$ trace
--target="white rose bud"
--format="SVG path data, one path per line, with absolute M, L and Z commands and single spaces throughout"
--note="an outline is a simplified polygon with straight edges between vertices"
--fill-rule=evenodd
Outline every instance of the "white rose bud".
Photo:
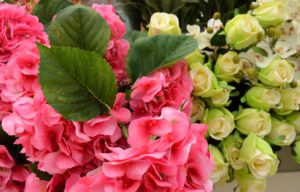
M 208 126 L 208 133 L 210 136 L 211 137 L 216 140 L 221 140 L 226 137 L 232 132 L 235 127 L 234 121 L 234 117 L 230 111 L 229 111 L 225 108 L 214 108 L 212 109 L 207 109 L 203 120 Z
M 240 114 L 237 115 L 235 119 L 236 121 L 236 126 L 238 130 L 242 133 L 247 135 L 251 132 L 253 132 L 259 136 L 263 137 L 264 136 L 270 133 L 272 127 L 271 124 L 271 118 L 270 114 L 262 110 L 251 108 L 247 108 L 242 110 Z
M 270 133 L 266 136 L 266 139 L 268 142 L 278 146 L 287 146 L 292 144 L 296 138 L 296 131 L 294 126 L 282 120 L 280 120 L 274 117 L 272 117 L 272 129 Z

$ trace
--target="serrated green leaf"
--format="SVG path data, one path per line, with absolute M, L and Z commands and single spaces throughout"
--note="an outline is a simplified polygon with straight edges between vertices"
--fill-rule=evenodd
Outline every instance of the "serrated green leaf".
M 48 25 L 51 21 L 54 15 L 61 10 L 73 4 L 68 0 L 50 0 L 52 1 L 46 0 L 40 0 L 38 4 L 35 7 L 32 14 L 38 16 L 40 22 L 41 22 L 46 25 Z
M 170 35 L 161 35 L 157 36 L 140 38 L 133 43 L 130 53 L 129 57 L 128 62 L 131 72 L 132 80 L 134 81 L 142 75 L 146 75 L 161 67 L 168 66 L 181 59 L 188 55 L 197 49 L 198 44 L 196 40 L 191 37 L 182 35 L 178 36 Z
M 66 8 L 60 12 L 58 14 L 55 20 L 51 24 L 49 28 L 49 36 L 52 46 L 67 46 L 76 47 L 98 53 L 101 55 L 104 55 L 110 39 L 110 30 L 108 25 L 104 19 L 96 12 L 90 8 L 82 5 L 75 5 Z
M 117 91 L 117 86 L 114 74 L 110 66 L 105 60 L 95 53 L 76 48 L 64 47 L 53 47 L 50 49 L 40 45 L 38 46 L 41 57 L 39 72 L 39 80 L 44 94 L 48 103 L 68 120 L 85 121 L 97 116 L 108 112 L 110 107 L 113 105 Z

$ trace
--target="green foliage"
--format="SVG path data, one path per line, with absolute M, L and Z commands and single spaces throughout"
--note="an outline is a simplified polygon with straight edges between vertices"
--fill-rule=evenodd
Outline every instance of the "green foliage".
M 104 55 L 110 39 L 110 30 L 108 25 L 104 19 L 97 13 L 90 8 L 82 5 L 76 5 L 65 8 L 63 11 L 59 12 L 55 20 L 51 24 L 49 28 L 49 36 L 52 46 L 67 46 L 76 47 L 87 50 L 94 51 L 100 54 L 100 55 Z
M 49 25 L 54 15 L 61 10 L 73 4 L 68 0 L 40 0 L 38 4 L 35 7 L 32 14 L 38 16 L 40 22 L 41 22 L 46 25 Z
M 48 103 L 68 120 L 85 121 L 95 117 L 101 114 L 107 113 L 111 106 L 113 105 L 117 91 L 116 79 L 110 65 L 96 53 L 83 50 L 77 48 L 63 47 L 53 47 L 50 49 L 40 45 L 38 46 L 41 57 L 39 79 L 44 94 Z
M 198 44 L 196 40 L 191 37 L 187 36 L 159 35 L 160 36 L 146 37 L 140 38 L 135 41 L 132 46 L 129 57 L 128 61 L 131 72 L 132 80 L 135 81 L 139 76 L 146 75 L 151 72 L 161 67 L 167 66 L 184 57 L 188 55 L 197 49 Z

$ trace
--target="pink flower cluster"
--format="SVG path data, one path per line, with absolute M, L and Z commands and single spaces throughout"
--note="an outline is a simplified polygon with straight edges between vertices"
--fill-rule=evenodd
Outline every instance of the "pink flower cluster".
M 185 61 L 180 61 L 169 68 L 162 68 L 154 72 L 147 77 L 143 77 L 137 80 L 133 87 L 133 90 L 131 94 L 130 106 L 133 111 L 133 118 L 135 118 L 147 115 L 159 115 L 163 107 L 172 107 L 178 109 L 182 107 L 184 112 L 189 116 L 191 113 L 192 106 L 190 96 L 193 89 L 193 85 L 192 81 L 189 76 L 187 66 Z
M 129 103 L 126 99 L 124 93 L 118 93 L 113 107 L 109 114 L 102 115 L 85 122 L 67 121 L 47 103 L 40 87 L 37 76 L 38 72 L 39 54 L 34 42 L 39 42 L 49 46 L 47 36 L 43 31 L 43 27 L 35 17 L 25 14 L 24 8 L 6 4 L 0 4 L 0 43 L 4 43 L 0 50 L 0 81 L 0 110 L 3 128 L 6 133 L 17 138 L 15 144 L 22 144 L 22 150 L 31 162 L 37 162 L 39 170 L 44 171 L 52 175 L 51 181 L 40 180 L 36 175 L 24 169 L 20 171 L 11 171 L 17 169 L 6 149 L 0 157 L 0 167 L 5 168 L 3 180 L 0 179 L 0 191 L 12 183 L 18 183 L 25 192 L 55 191 L 76 192 L 94 192 L 99 191 L 108 192 L 163 191 L 188 191 L 209 192 L 213 189 L 209 176 L 213 167 L 212 159 L 208 151 L 208 144 L 204 137 L 207 127 L 202 124 L 190 124 L 192 82 L 188 75 L 186 62 L 181 61 L 168 68 L 162 68 L 145 77 L 141 77 L 133 86 Z M 125 26 L 111 5 L 94 5 L 93 8 L 107 20 L 111 30 L 111 40 L 105 56 L 112 66 L 120 86 L 128 82 L 125 66 L 125 59 L 129 46 L 128 42 L 122 39 L 125 33 Z M 25 177 L 26 184 L 24 189 Z
M 107 22 L 110 28 L 111 32 L 111 37 L 105 56 L 106 60 L 110 63 L 115 74 L 117 78 L 118 85 L 120 86 L 128 84 L 129 82 L 128 76 L 126 70 L 126 58 L 129 48 L 129 42 L 124 39 L 123 38 L 126 32 L 126 27 L 125 25 L 120 18 L 116 13 L 114 7 L 111 5 L 103 5 L 93 4 L 92 8 L 102 16 Z
M 8 114 L 11 108 L 11 103 L 16 101 L 19 98 L 23 96 L 32 96 L 35 90 L 39 87 L 37 78 L 39 57 L 35 44 L 37 42 L 47 45 L 49 44 L 47 34 L 43 31 L 44 29 L 43 25 L 39 23 L 37 17 L 26 14 L 26 11 L 24 7 L 20 7 L 8 4 L 0 4 L 0 121 L 4 116 Z
M 96 191 L 111 192 L 132 192 L 139 191 L 144 192 L 153 191 L 158 192 L 167 191 L 171 192 L 180 191 L 189 191 L 208 192 L 212 190 L 212 185 L 209 176 L 213 167 L 211 158 L 208 151 L 207 143 L 204 136 L 207 126 L 200 124 L 190 124 L 188 116 L 184 113 L 174 108 L 164 107 L 160 116 L 156 117 L 147 116 L 136 119 L 131 122 L 128 129 L 128 143 L 130 147 L 125 149 L 118 147 L 108 147 L 111 153 L 97 153 L 96 156 L 105 160 L 102 166 L 88 173 L 87 176 L 81 178 L 77 175 L 72 175 L 67 182 L 66 188 L 66 192 Z
M 11 156 L 5 146 L 1 145 L 0 146 L 0 192 L 23 192 L 25 185 L 26 180 L 29 175 L 30 175 L 30 171 L 22 166 L 15 165 L 14 159 Z

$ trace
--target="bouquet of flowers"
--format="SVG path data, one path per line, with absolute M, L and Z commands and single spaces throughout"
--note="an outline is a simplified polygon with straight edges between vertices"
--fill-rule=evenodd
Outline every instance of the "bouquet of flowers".
M 207 128 L 205 124 L 191 123 L 193 80 L 189 75 L 187 63 L 184 58 L 196 50 L 198 45 L 193 37 L 185 35 L 165 35 L 147 36 L 142 33 L 133 33 L 125 39 L 126 27 L 111 5 L 101 5 L 95 4 L 90 8 L 79 4 L 75 5 L 64 1 L 41 1 L 33 9 L 33 13 L 42 21 L 26 12 L 26 7 L 4 3 L 0 4 L 0 117 L 2 127 L 0 151 L 0 162 L 1 172 L 0 191 L 51 192 L 99 192 L 172 191 L 197 191 L 208 192 L 212 191 L 212 182 L 210 176 L 213 169 L 213 160 L 208 150 L 208 145 L 205 135 Z
M 226 6 L 222 11 L 214 13 L 205 26 L 198 18 L 208 18 L 204 8 L 200 15 L 191 13 L 193 18 L 185 18 L 186 10 L 195 10 L 195 2 L 178 1 L 174 6 L 180 16 L 159 11 L 159 1 L 144 1 L 150 5 L 145 8 L 147 15 L 141 21 L 144 26 L 142 31 L 128 30 L 113 6 L 93 4 L 91 8 L 77 3 L 82 1 L 50 0 L 19 1 L 15 4 L 0 3 L 0 120 L 2 128 L 0 138 L 0 162 L 1 172 L 0 191 L 51 192 L 61 191 L 70 192 L 108 192 L 187 191 L 212 192 L 213 185 L 237 180 L 241 192 L 262 192 L 266 190 L 266 177 L 276 174 L 279 164 L 276 152 L 281 146 L 291 146 L 294 159 L 300 164 L 300 110 L 300 38 L 300 3 L 296 0 L 258 0 L 252 3 L 248 11 L 249 0 L 243 8 L 227 14 L 231 6 Z M 219 0 L 203 1 L 197 5 L 203 8 L 220 4 Z M 167 0 L 161 7 L 170 9 L 171 1 Z M 199 25 L 187 25 L 189 20 Z M 234 0 L 237 8 L 243 5 Z M 133 6 L 140 7 L 138 1 Z
M 234 17 L 226 22 L 220 21 L 220 13 L 215 13 L 213 18 L 209 20 L 206 29 L 201 29 L 196 25 L 187 25 L 188 34 L 198 40 L 198 51 L 187 57 L 191 76 L 194 85 L 193 96 L 193 107 L 191 121 L 196 122 L 200 121 L 208 125 L 207 137 L 210 144 L 209 148 L 214 160 L 215 165 L 211 178 L 214 183 L 222 183 L 235 179 L 240 186 L 240 192 L 257 192 L 266 190 L 266 177 L 276 174 L 279 165 L 279 161 L 275 152 L 283 146 L 291 146 L 294 159 L 300 164 L 300 142 L 298 136 L 300 129 L 300 114 L 299 110 L 300 104 L 299 70 L 300 54 L 300 18 L 299 11 L 300 5 L 299 1 L 264 0 L 253 3 L 247 14 L 240 14 L 237 9 Z

